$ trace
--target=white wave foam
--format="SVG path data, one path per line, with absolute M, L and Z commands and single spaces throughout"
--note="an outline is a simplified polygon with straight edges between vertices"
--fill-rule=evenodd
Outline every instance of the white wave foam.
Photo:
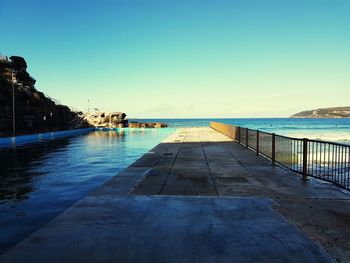
M 325 132 L 321 133 L 317 132 L 300 132 L 296 133 L 285 133 L 284 135 L 292 137 L 301 138 L 306 138 L 310 139 L 326 141 L 339 142 L 350 144 L 350 133 L 344 132 L 335 132 L 337 133 L 331 132 Z

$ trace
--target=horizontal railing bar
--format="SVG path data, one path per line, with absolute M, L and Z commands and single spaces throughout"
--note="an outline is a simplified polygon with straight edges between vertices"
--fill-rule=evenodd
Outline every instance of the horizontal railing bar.
M 259 130 L 259 134 L 260 133 L 267 135 L 272 135 L 272 133 L 267 132 Z
M 325 141 L 312 139 L 308 139 L 309 142 L 313 142 L 317 143 L 328 144 L 340 146 L 347 148 L 349 148 L 350 150 L 350 145 L 345 144 L 341 143 L 333 142 L 329 141 Z
M 298 141 L 303 141 L 303 139 L 301 138 L 291 137 L 277 134 L 274 136 L 279 137 L 287 139 L 290 139 Z

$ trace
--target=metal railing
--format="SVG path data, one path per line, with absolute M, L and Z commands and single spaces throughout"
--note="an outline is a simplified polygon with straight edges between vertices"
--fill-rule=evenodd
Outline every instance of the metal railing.
M 51 100 L 57 105 L 62 105 L 62 104 L 61 100 L 56 99 L 51 97 L 44 93 L 43 93 L 45 97 Z
M 230 137 L 247 148 L 254 150 L 258 155 L 262 155 L 271 160 L 273 164 L 278 164 L 298 173 L 302 174 L 304 181 L 309 176 L 317 178 L 334 183 L 350 191 L 350 145 L 324 141 L 289 137 L 247 128 L 220 123 L 212 122 L 210 127 Z

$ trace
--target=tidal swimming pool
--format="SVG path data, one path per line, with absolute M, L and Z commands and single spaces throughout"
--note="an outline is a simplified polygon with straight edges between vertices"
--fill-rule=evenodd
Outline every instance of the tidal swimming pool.
M 63 138 L 14 148 L 0 149 L 0 254 L 8 249 L 26 237 L 102 184 L 135 161 L 175 131 L 175 129 L 165 128 L 167 129 L 126 129 L 106 131 L 93 131 L 86 134 L 67 138 Z

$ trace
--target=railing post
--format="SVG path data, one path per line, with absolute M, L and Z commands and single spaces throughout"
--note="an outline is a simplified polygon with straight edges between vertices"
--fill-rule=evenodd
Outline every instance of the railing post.
M 257 132 L 256 137 L 257 135 L 256 144 L 256 154 L 259 155 L 259 130 L 257 130 Z
M 247 127 L 246 132 L 246 148 L 248 148 L 249 138 L 249 130 Z
M 303 178 L 301 179 L 306 180 L 307 180 L 308 166 L 308 162 L 307 158 L 308 154 L 308 140 L 309 139 L 305 138 L 303 140 Z
M 241 142 L 241 128 L 242 127 L 238 126 L 238 139 L 239 145 Z
M 276 147 L 275 142 L 275 133 L 272 133 L 272 164 L 275 165 L 276 158 L 275 157 L 276 149 L 275 145 Z

